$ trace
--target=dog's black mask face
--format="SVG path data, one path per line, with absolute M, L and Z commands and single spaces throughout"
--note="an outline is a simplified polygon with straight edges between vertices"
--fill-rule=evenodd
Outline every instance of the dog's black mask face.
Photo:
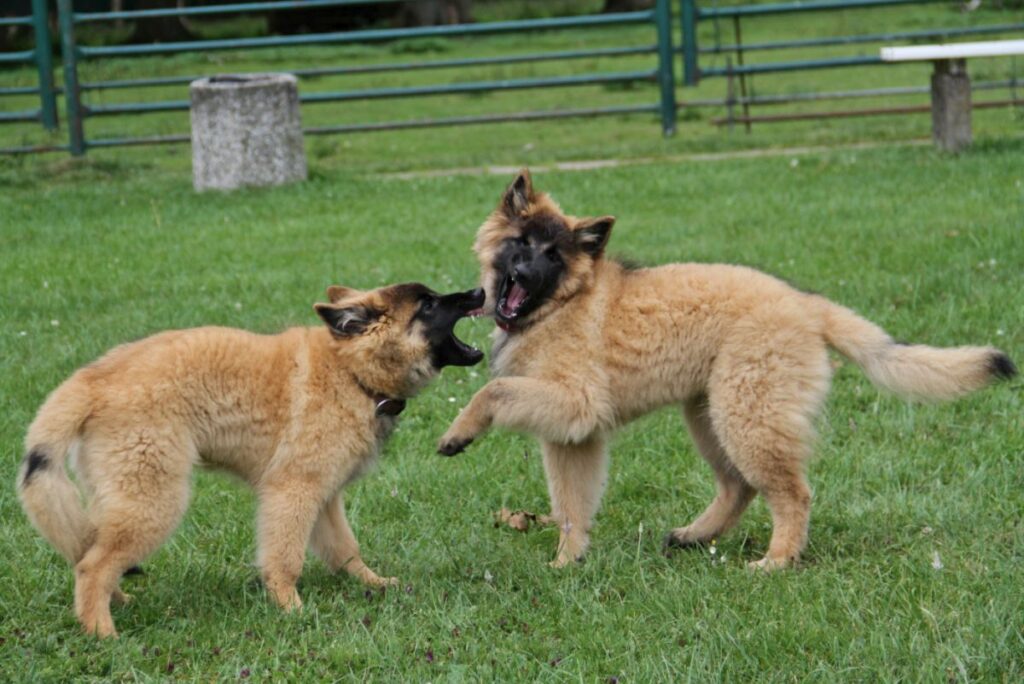
M 459 320 L 467 316 L 476 314 L 484 304 L 485 295 L 482 289 L 478 289 L 444 295 L 440 295 L 424 286 L 419 294 L 418 308 L 411 321 L 423 324 L 423 333 L 429 344 L 431 357 L 434 367 L 438 369 L 451 365 L 458 366 L 470 366 L 479 362 L 483 357 L 483 353 L 459 340 L 454 333 L 454 327 Z
M 566 271 L 566 260 L 576 251 L 574 239 L 567 226 L 555 217 L 542 216 L 533 218 L 522 228 L 518 237 L 506 239 L 494 262 L 495 281 L 493 290 L 496 294 L 495 315 L 499 322 L 509 326 L 521 324 L 555 292 Z

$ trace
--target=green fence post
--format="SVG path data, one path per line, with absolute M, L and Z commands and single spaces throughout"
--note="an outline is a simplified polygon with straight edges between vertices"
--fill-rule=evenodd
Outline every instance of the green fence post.
M 655 8 L 655 18 L 657 29 L 658 55 L 658 79 L 660 91 L 660 103 L 663 133 L 666 137 L 674 134 L 676 125 L 676 107 L 673 68 L 674 54 L 672 40 L 671 0 L 657 0 Z
M 56 97 L 53 78 L 52 49 L 52 42 L 47 18 L 46 0 L 32 0 L 32 15 L 35 47 L 34 56 L 38 71 L 38 77 L 41 105 L 41 120 L 45 128 L 52 131 L 57 129 L 57 118 Z
M 681 14 L 682 44 L 684 76 L 683 81 L 684 85 L 691 86 L 697 85 L 700 77 L 698 63 L 697 25 L 698 19 L 698 10 L 696 6 L 696 0 L 681 0 Z
M 57 0 L 58 18 L 61 36 L 64 73 L 64 86 L 69 134 L 70 153 L 74 156 L 82 156 L 85 152 L 85 143 L 77 68 L 78 51 L 74 37 L 74 20 L 71 0 Z

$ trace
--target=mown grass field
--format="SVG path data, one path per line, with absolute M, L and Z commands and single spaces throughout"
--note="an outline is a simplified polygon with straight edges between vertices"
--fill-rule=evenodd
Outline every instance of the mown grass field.
M 719 541 L 718 560 L 701 550 L 667 559 L 659 554 L 661 534 L 697 514 L 713 493 L 711 475 L 692 450 L 675 410 L 665 410 L 628 427 L 615 442 L 610 483 L 587 563 L 560 573 L 548 569 L 556 533 L 494 528 L 491 513 L 503 506 L 545 511 L 546 494 L 537 447 L 525 438 L 496 432 L 453 461 L 434 455 L 433 444 L 457 410 L 486 379 L 486 369 L 450 369 L 409 408 L 376 471 L 349 489 L 350 518 L 369 564 L 402 580 L 401 591 L 371 592 L 311 561 L 300 585 L 307 609 L 287 616 L 268 605 L 253 566 L 253 496 L 226 476 L 198 473 L 192 510 L 174 538 L 146 563 L 147 575 L 125 581 L 135 604 L 114 612 L 122 639 L 101 644 L 80 634 L 71 611 L 72 573 L 26 524 L 10 486 L 0 489 L 0 514 L 8 523 L 0 544 L 0 678 L 21 680 L 275 677 L 441 680 L 517 679 L 649 681 L 655 679 L 1017 681 L 1024 672 L 1021 587 L 1024 428 L 1019 380 L 951 405 L 912 405 L 878 394 L 853 367 L 838 370 L 810 477 L 816 492 L 810 546 L 800 570 L 757 577 L 743 567 L 764 550 L 770 532 L 767 511 L 756 503 L 736 532 Z M 194 195 L 187 174 L 107 161 L 71 167 L 47 180 L 8 171 L 1 200 L 3 301 L 0 443 L 3 480 L 13 483 L 24 429 L 47 392 L 77 367 L 117 343 L 168 328 L 220 323 L 264 331 L 317 323 L 310 307 L 330 282 L 363 286 L 418 278 L 439 288 L 469 287 L 476 281 L 470 239 L 507 180 L 499 176 L 401 180 L 323 170 L 302 186 L 230 194 Z M 756 265 L 857 308 L 903 339 L 943 344 L 991 343 L 1024 357 L 1024 248 L 1020 240 L 1024 193 L 1020 142 L 985 144 L 955 159 L 917 147 L 537 175 L 571 212 L 618 214 L 612 250 L 650 263 L 680 260 L 723 261 Z M 490 326 L 483 320 L 459 324 L 462 336 L 484 346 Z
M 534 174 L 570 213 L 618 215 L 610 251 L 647 264 L 692 260 L 750 264 L 822 293 L 874 319 L 898 339 L 944 345 L 993 344 L 1024 361 L 1024 141 L 1012 109 L 976 115 L 977 145 L 962 156 L 940 155 L 927 146 L 883 144 L 928 136 L 927 116 L 755 127 L 752 136 L 714 131 L 705 120 L 686 121 L 675 139 L 663 140 L 654 120 L 642 117 L 309 139 L 310 181 L 290 187 L 198 196 L 192 191 L 187 147 L 91 151 L 83 162 L 56 155 L 0 160 L 0 481 L 0 519 L 0 681 L 266 680 L 305 681 L 1020 681 L 1024 676 L 1024 396 L 1019 378 L 953 404 L 915 405 L 879 393 L 848 363 L 837 370 L 810 476 L 815 493 L 810 545 L 798 569 L 765 576 L 744 567 L 763 553 L 771 533 L 768 512 L 760 501 L 716 548 L 661 556 L 661 535 L 701 512 L 713 494 L 713 479 L 688 440 L 678 412 L 668 408 L 628 426 L 614 441 L 609 484 L 586 563 L 561 572 L 548 569 L 558 533 L 495 527 L 492 514 L 503 506 L 546 513 L 547 500 L 538 447 L 521 436 L 493 432 L 455 460 L 435 456 L 434 444 L 458 410 L 487 379 L 486 368 L 450 369 L 408 407 L 376 470 L 346 490 L 349 517 L 368 565 L 402 580 L 399 590 L 370 591 L 310 559 L 300 585 L 304 611 L 286 616 L 268 603 L 254 567 L 253 495 L 221 474 L 197 472 L 192 507 L 175 536 L 123 585 L 136 601 L 113 612 L 122 638 L 102 643 L 82 635 L 72 613 L 72 572 L 27 524 L 13 492 L 25 428 L 49 390 L 113 345 L 165 329 L 220 323 L 263 332 L 319 323 L 310 306 L 332 282 L 362 287 L 418 279 L 438 289 L 468 288 L 477 281 L 472 236 L 510 178 L 485 175 L 396 176 L 385 172 L 618 157 L 650 160 L 627 167 Z M 674 154 L 835 143 L 833 150 L 704 161 L 678 160 Z M 130 133 L 182 131 L 185 119 L 156 116 L 105 121 Z M 197 66 L 210 56 L 121 64 L 133 75 Z M 486 349 L 491 324 L 479 319 L 460 323 L 460 336 Z M 226 62 L 232 68 L 277 68 L 262 53 Z M 0 144 L 20 144 L 19 127 L 0 127 Z M 554 106 L 563 94 L 544 92 L 533 106 Z M 884 143 L 864 150 L 838 145 L 850 141 Z M 493 52 L 511 47 L 496 39 L 480 43 Z

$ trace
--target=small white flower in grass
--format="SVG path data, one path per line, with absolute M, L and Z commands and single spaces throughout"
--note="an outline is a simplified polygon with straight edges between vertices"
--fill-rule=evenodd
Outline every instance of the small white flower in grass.
M 398 491 L 397 487 L 393 487 L 390 492 L 391 497 L 397 497 L 398 493 Z
M 1005 330 L 1000 328 L 1001 329 L 997 329 L 996 334 L 998 336 L 1004 336 L 1005 334 Z
M 18 335 L 22 337 L 27 336 L 27 331 L 20 331 Z
M 48 289 L 49 287 L 49 283 L 46 279 L 45 281 L 44 279 L 43 284 L 44 289 Z
M 710 545 L 709 552 L 711 556 L 715 556 L 717 553 L 717 549 L 716 545 L 717 541 L 713 538 L 710 543 Z
M 241 302 L 237 302 L 237 300 L 234 304 L 234 307 L 236 311 L 240 311 L 242 309 L 242 305 Z
M 493 582 L 493 578 L 494 579 L 492 574 L 489 570 L 485 570 L 484 575 L 484 580 L 489 583 Z
M 938 551 L 933 551 L 933 556 L 931 565 L 934 570 L 942 570 L 944 567 Z
M 479 374 L 475 371 L 471 371 L 470 370 L 469 375 L 471 378 L 475 378 L 479 377 Z
M 51 326 L 56 327 L 60 326 L 60 321 L 56 319 L 52 319 L 50 322 Z
M 997 264 L 997 260 L 994 258 L 989 258 L 988 263 L 989 267 L 995 267 Z
M 452 396 L 450 397 L 448 397 L 448 399 L 449 403 L 453 403 L 456 402 L 456 398 Z
M 789 164 L 791 168 L 795 168 L 800 164 L 799 159 L 795 158 L 792 158 L 789 163 Z

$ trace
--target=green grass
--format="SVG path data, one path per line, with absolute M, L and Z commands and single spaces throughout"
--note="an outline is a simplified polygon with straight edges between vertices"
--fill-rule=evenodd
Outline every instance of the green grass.
M 403 580 L 398 591 L 372 592 L 310 560 L 301 582 L 305 611 L 286 616 L 268 604 L 254 567 L 253 498 L 241 485 L 221 475 L 198 473 L 190 514 L 170 542 L 145 563 L 147 575 L 124 582 L 136 602 L 115 612 L 121 640 L 101 643 L 82 636 L 72 614 L 72 572 L 25 522 L 10 485 L 0 489 L 0 515 L 8 522 L 0 546 L 0 679 L 30 681 L 236 678 L 417 680 L 744 681 L 1019 681 L 1024 674 L 1022 565 L 1024 490 L 1022 400 L 1019 380 L 950 405 L 910 405 L 874 391 L 858 370 L 845 365 L 836 375 L 810 477 L 816 493 L 809 548 L 800 569 L 762 577 L 743 566 L 764 551 L 770 533 L 769 516 L 760 502 L 718 546 L 720 563 L 701 550 L 666 559 L 658 552 L 662 533 L 697 515 L 713 494 L 711 474 L 692 449 L 676 410 L 657 412 L 624 429 L 614 443 L 610 482 L 586 563 L 559 573 L 548 568 L 556 533 L 495 528 L 490 515 L 502 506 L 545 512 L 546 493 L 537 446 L 523 437 L 494 432 L 456 460 L 435 456 L 432 444 L 486 376 L 486 369 L 449 369 L 408 408 L 376 471 L 348 489 L 349 515 L 369 565 Z M 75 369 L 117 343 L 167 328 L 223 323 L 263 331 L 316 323 L 310 308 L 330 282 L 365 287 L 417 278 L 441 289 L 471 287 L 477 272 L 469 248 L 475 229 L 505 186 L 503 176 L 393 180 L 313 163 L 313 179 L 303 185 L 225 195 L 192 193 L 187 170 L 142 164 L 130 154 L 110 153 L 86 163 L 5 168 L 0 198 L 3 299 L 0 368 L 2 478 L 13 483 L 25 427 L 48 391 Z M 580 173 L 540 173 L 535 180 L 576 214 L 616 213 L 612 250 L 652 264 L 687 259 L 756 265 L 854 307 L 903 339 L 941 344 L 993 343 L 1024 359 L 1024 247 L 1020 239 L 1024 200 L 1024 144 L 986 143 L 957 158 L 917 147 L 698 163 L 661 163 Z M 486 346 L 487 321 L 461 323 L 462 336 Z
M 221 324 L 268 332 L 318 322 L 310 306 L 332 282 L 365 287 L 416 279 L 442 290 L 471 287 L 478 275 L 469 244 L 509 178 L 480 175 L 396 178 L 389 172 L 614 158 L 648 161 L 622 168 L 534 174 L 570 213 L 617 215 L 610 251 L 642 262 L 719 261 L 756 266 L 857 309 L 901 339 L 944 345 L 993 344 L 1024 361 L 1024 143 L 1019 116 L 1007 109 L 975 112 L 976 146 L 959 157 L 888 143 L 928 137 L 928 115 L 756 126 L 751 135 L 714 129 L 707 120 L 721 113 L 697 109 L 667 141 L 651 116 L 312 138 L 307 141 L 311 181 L 284 188 L 198 195 L 191 190 L 188 146 L 91 151 L 84 161 L 53 155 L 0 159 L 0 481 L 0 515 L 7 523 L 0 554 L 0 681 L 223 679 L 430 681 L 1020 681 L 1024 676 L 1024 522 L 1024 400 L 1019 379 L 949 405 L 912 405 L 879 393 L 849 364 L 836 373 L 810 475 L 815 494 L 809 547 L 799 570 L 752 576 L 743 566 L 765 551 L 770 519 L 760 501 L 718 546 L 717 560 L 704 550 L 662 557 L 661 534 L 698 514 L 713 495 L 713 478 L 690 444 L 677 411 L 666 409 L 625 428 L 614 441 L 610 481 L 586 563 L 559 573 L 546 567 L 557 545 L 555 531 L 495 528 L 491 514 L 503 506 L 546 512 L 546 490 L 536 444 L 514 434 L 492 433 L 455 460 L 437 457 L 432 445 L 487 375 L 486 368 L 449 369 L 408 408 L 377 469 L 347 490 L 348 515 L 370 566 L 402 580 L 401 590 L 374 593 L 310 560 L 300 585 L 305 611 L 285 616 L 267 602 L 254 566 L 253 495 L 221 474 L 197 473 L 193 506 L 176 534 L 125 587 L 137 600 L 113 613 L 122 638 L 102 643 L 82 636 L 72 613 L 72 572 L 26 523 L 12 488 L 26 426 L 50 389 L 113 345 L 168 328 Z M 495 37 L 484 40 L 193 55 L 90 63 L 90 80 L 522 52 L 521 38 Z M 647 85 L 306 107 L 308 124 L 656 100 Z M 745 41 L 945 24 L 1019 21 L 1020 12 L 954 13 L 945 5 L 745 22 Z M 758 77 L 757 92 L 927 84 L 927 65 Z M 538 65 L 362 79 L 321 79 L 302 87 L 326 89 L 544 75 L 558 67 Z M 89 120 L 89 136 L 186 132 L 188 116 L 176 114 Z M 651 31 L 623 30 L 532 35 L 529 50 L 645 43 Z M 835 145 L 831 151 L 697 162 L 686 154 L 807 145 Z M 35 126 L 3 125 L 0 146 L 46 141 Z M 1015 71 L 1010 61 L 977 60 L 973 77 L 1002 78 Z M 459 335 L 486 348 L 491 325 L 467 320 Z M 583 62 L 572 69 L 633 69 L 650 61 Z M 725 82 L 709 80 L 686 98 L 722 96 Z M 31 84 L 31 70 L 4 70 L 4 85 Z M 184 97 L 181 89 L 152 89 L 151 99 Z M 0 106 L 21 110 L 33 102 L 3 97 Z M 136 94 L 107 92 L 103 102 L 134 100 Z M 758 60 L 789 59 L 806 54 L 762 54 Z M 524 3 L 507 3 L 502 12 L 525 12 Z

